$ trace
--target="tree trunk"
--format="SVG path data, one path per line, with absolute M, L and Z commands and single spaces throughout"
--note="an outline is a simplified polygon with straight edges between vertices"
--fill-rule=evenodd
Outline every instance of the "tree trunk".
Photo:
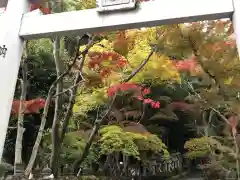
M 50 103 L 53 95 L 54 87 L 56 86 L 51 86 L 50 90 L 49 91 L 48 96 L 46 101 L 42 118 L 37 137 L 34 145 L 30 159 L 26 169 L 25 170 L 25 175 L 28 176 L 32 170 L 33 166 L 35 162 L 35 160 L 37 156 L 38 150 L 40 145 L 44 130 L 46 122 L 48 112 Z
M 52 149 L 50 163 L 50 167 L 55 178 L 56 177 L 58 176 L 58 161 L 59 157 L 58 155 L 60 152 L 60 139 L 59 135 L 60 121 L 61 120 L 60 117 L 61 117 L 60 113 L 62 109 L 62 100 L 61 95 L 56 95 L 59 94 L 61 91 L 62 93 L 63 85 L 63 80 L 61 79 L 58 84 L 57 83 L 56 89 L 55 106 L 54 117 L 52 127 Z M 57 78 L 61 76 L 62 70 L 62 66 L 60 56 L 60 42 L 61 38 L 58 36 L 56 36 L 53 43 L 53 52 L 56 69 Z M 53 5 L 56 13 L 58 13 L 62 11 L 63 9 L 62 4 L 63 6 L 63 1 L 61 0 L 57 0 L 53 2 Z
M 50 167 L 55 178 L 56 176 L 57 178 L 58 170 L 58 158 L 60 143 L 59 134 L 60 118 L 60 114 L 62 107 L 62 100 L 61 95 L 55 97 L 55 107 L 54 118 L 52 128 L 52 150 L 50 162 Z M 60 38 L 58 37 L 56 37 L 54 41 L 53 47 L 53 51 L 55 63 L 56 68 L 57 78 L 60 77 L 62 70 L 61 62 L 60 57 Z M 62 80 L 57 84 L 56 89 L 56 94 L 59 94 L 62 90 L 63 82 Z
M 57 125 L 58 129 L 58 131 L 54 133 L 54 128 L 57 128 L 54 126 L 55 122 L 53 125 L 53 129 L 52 127 L 53 133 L 53 139 L 54 137 L 56 142 L 56 136 L 57 138 L 57 142 L 58 142 L 55 146 L 52 151 L 52 157 L 54 157 L 55 159 L 52 158 L 51 161 L 51 167 L 53 171 L 54 177 L 58 176 L 57 175 L 57 161 L 59 157 L 59 151 L 61 148 L 61 143 L 63 142 L 65 134 L 66 133 L 69 121 L 70 118 L 72 114 L 72 110 L 75 102 L 75 98 L 77 91 L 79 83 L 79 82 L 83 80 L 82 73 L 82 69 L 84 64 L 86 53 L 85 53 L 81 56 L 83 56 L 80 62 L 79 72 L 77 72 L 75 80 L 71 90 L 71 95 L 69 98 L 69 100 L 66 113 L 65 114 L 63 121 L 63 124 L 61 129 L 61 133 L 59 135 L 59 124 Z M 53 145 L 54 147 L 54 143 L 53 141 Z M 57 94 L 61 92 L 56 93 Z M 55 165 L 54 162 L 54 160 L 55 161 Z M 55 168 L 54 165 L 56 166 Z
M 21 63 L 22 67 L 22 79 L 20 79 L 21 85 L 21 90 L 20 105 L 18 114 L 17 133 L 16 141 L 15 146 L 15 154 L 14 169 L 14 173 L 15 175 L 20 173 L 20 174 L 24 172 L 22 161 L 22 148 L 23 134 L 25 130 L 24 126 L 23 128 L 24 114 L 25 108 L 23 102 L 24 101 L 26 100 L 27 89 L 28 83 L 27 76 L 28 70 L 27 66 L 28 50 L 28 43 L 26 40 L 25 45 L 25 58 L 24 56 Z
M 81 55 L 87 52 L 94 44 L 93 40 L 89 42 L 85 49 L 81 52 L 79 52 L 80 44 L 80 40 L 76 49 L 76 51 L 77 51 L 73 60 L 71 64 L 70 63 L 64 73 L 61 74 L 52 84 L 49 90 L 47 99 L 45 104 L 40 126 L 36 140 L 34 145 L 30 159 L 26 169 L 25 170 L 25 176 L 28 176 L 32 170 L 34 164 L 38 151 L 41 141 L 43 135 L 44 129 L 46 122 L 49 106 L 51 102 L 56 85 L 67 75 L 68 75 L 70 71 L 75 64 L 77 60 L 80 56 Z
M 82 80 L 81 74 L 78 72 L 75 79 L 74 86 L 71 92 L 71 95 L 69 99 L 69 102 L 66 113 L 64 117 L 63 123 L 60 135 L 60 143 L 62 143 L 64 139 L 65 135 L 65 133 L 66 133 L 70 118 L 72 114 L 72 110 L 75 102 L 75 98 L 77 93 L 77 88 L 78 88 L 77 84 Z

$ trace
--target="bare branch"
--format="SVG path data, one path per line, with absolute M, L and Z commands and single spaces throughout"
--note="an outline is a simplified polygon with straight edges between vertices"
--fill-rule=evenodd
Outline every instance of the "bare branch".
M 86 58 L 86 53 L 84 53 L 80 63 L 79 72 L 77 72 L 73 87 L 71 87 L 71 95 L 69 99 L 69 102 L 66 114 L 65 115 L 63 122 L 62 129 L 60 136 L 60 143 L 62 143 L 64 139 L 64 138 L 67 128 L 69 121 L 70 118 L 72 114 L 72 110 L 75 102 L 75 98 L 77 93 L 77 89 L 80 82 L 81 84 L 83 81 L 82 71 L 84 64 L 84 62 Z
M 17 129 L 17 127 L 8 127 L 8 129 Z
M 54 95 L 53 98 L 54 98 L 68 92 L 68 91 L 72 91 L 75 87 L 77 87 L 83 83 L 85 82 L 83 81 L 79 81 L 78 83 L 72 86 L 67 89 L 66 89 L 63 91 L 59 93 Z M 78 74 L 80 74 L 79 72 Z
M 60 143 L 62 143 L 64 139 L 65 134 L 67 130 L 67 127 L 69 123 L 69 120 L 72 114 L 72 109 L 74 105 L 75 101 L 75 98 L 77 93 L 77 89 L 79 84 L 78 82 L 81 78 L 80 73 L 77 73 L 74 84 L 75 84 L 72 89 L 71 87 L 72 92 L 71 90 L 71 95 L 69 99 L 69 103 L 67 109 L 67 111 L 64 117 L 62 128 L 60 135 Z M 82 82 L 81 80 L 80 82 Z
M 201 100 L 205 102 L 206 103 L 208 103 L 205 99 L 200 96 L 201 95 L 197 93 L 193 87 L 191 83 L 187 82 L 189 88 L 192 92 L 193 93 Z M 221 112 L 214 108 L 215 107 L 210 106 L 211 111 L 212 110 L 220 116 L 226 123 L 230 125 L 230 123 L 227 118 L 223 115 L 222 114 Z
M 135 69 L 129 77 L 124 80 L 123 81 L 123 82 L 127 82 L 131 80 L 138 72 L 140 72 L 150 59 L 154 52 L 154 50 L 153 48 L 146 58 L 136 70 Z

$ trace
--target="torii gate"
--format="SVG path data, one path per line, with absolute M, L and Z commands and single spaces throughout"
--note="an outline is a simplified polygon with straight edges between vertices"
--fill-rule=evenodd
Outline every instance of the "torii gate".
M 238 50 L 240 50 L 240 0 L 158 0 L 141 3 L 139 8 L 126 11 L 118 11 L 110 13 L 100 14 L 99 9 L 94 9 L 46 15 L 32 16 L 28 15 L 29 4 L 28 0 L 0 0 L 0 7 L 3 7 L 7 4 L 6 12 L 0 16 L 0 103 L 0 159 L 2 156 L 3 150 L 14 93 L 23 47 L 23 41 L 25 40 L 48 37 L 55 35 L 68 35 L 107 31 L 123 29 L 127 29 L 154 26 L 166 24 L 172 24 L 205 20 L 211 20 L 225 18 L 231 18 L 233 21 Z M 107 8 L 115 9 L 122 5 L 125 6 L 132 6 L 135 0 L 104 0 L 98 0 L 98 3 L 105 3 L 116 4 L 111 6 L 107 5 Z

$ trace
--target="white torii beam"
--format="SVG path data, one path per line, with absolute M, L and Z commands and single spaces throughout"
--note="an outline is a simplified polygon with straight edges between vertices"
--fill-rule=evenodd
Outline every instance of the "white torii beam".
M 28 0 L 8 0 L 7 10 L 2 17 L 0 14 L 0 21 L 1 25 L 0 34 L 0 92 L 0 134 L 0 159 L 2 156 L 3 148 L 6 134 L 17 77 L 23 46 L 23 39 L 27 40 L 32 39 L 48 37 L 55 35 L 70 35 L 97 32 L 125 29 L 156 26 L 166 24 L 172 24 L 195 21 L 206 20 L 210 20 L 224 18 L 231 18 L 233 15 L 233 19 L 236 35 L 238 50 L 240 50 L 240 0 L 157 0 L 144 3 L 141 3 L 139 9 L 123 12 L 116 12 L 104 14 L 99 14 L 96 9 L 87 10 L 39 16 L 28 16 L 30 14 L 22 15 L 27 12 Z
M 154 0 L 156 1 L 143 2 L 138 9 L 124 12 L 116 12 L 103 14 L 99 14 L 96 9 L 90 9 L 86 10 L 53 14 L 36 17 L 23 17 L 20 33 L 20 36 L 26 39 L 33 39 L 53 36 L 55 34 L 63 35 L 88 33 L 96 32 L 135 28 L 146 27 L 168 24 L 172 24 L 195 21 L 207 20 L 211 20 L 223 18 L 228 18 L 232 16 L 234 9 L 232 0 L 221 0 L 221 4 L 219 0 Z

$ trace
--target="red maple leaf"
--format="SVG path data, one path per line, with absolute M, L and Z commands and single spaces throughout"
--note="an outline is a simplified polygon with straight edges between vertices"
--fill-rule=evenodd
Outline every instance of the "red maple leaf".
M 106 77 L 110 75 L 112 71 L 117 71 L 117 70 L 122 68 L 127 64 L 127 60 L 122 56 L 119 54 L 115 52 L 89 52 L 88 55 L 90 59 L 90 60 L 88 63 L 88 68 L 91 69 L 95 70 L 100 72 L 101 77 Z
M 45 14 L 51 14 L 51 9 L 43 6 L 41 0 L 30 0 L 31 6 L 30 7 L 30 11 L 33 11 L 39 9 Z
M 181 60 L 174 62 L 173 63 L 178 70 L 181 71 L 188 71 L 193 70 L 197 67 L 197 63 L 194 56 L 193 58 L 192 56 L 192 58 L 184 60 Z
M 141 88 L 143 88 L 139 85 L 134 83 L 121 83 L 110 87 L 107 92 L 108 94 L 108 96 L 113 96 L 119 91 L 125 91 L 134 90 L 137 94 L 137 96 L 141 95 Z
M 130 83 L 129 82 L 125 83 L 121 83 L 113 86 L 109 88 L 107 92 L 108 94 L 108 96 L 114 96 L 117 92 L 122 91 L 122 92 L 127 91 L 133 91 L 134 93 L 134 97 L 139 100 L 143 102 L 143 104 L 150 104 L 152 108 L 160 108 L 160 103 L 159 101 L 155 101 L 149 98 L 144 98 L 144 96 L 150 94 L 151 92 L 149 88 L 141 87 L 143 86 L 134 83 Z
M 40 113 L 40 110 L 44 108 L 45 102 L 45 100 L 40 98 L 36 98 L 38 99 L 35 99 L 27 101 L 23 101 L 23 105 L 24 113 L 25 114 Z M 20 100 L 14 100 L 12 104 L 12 107 L 11 114 L 16 115 L 18 115 L 20 106 Z

